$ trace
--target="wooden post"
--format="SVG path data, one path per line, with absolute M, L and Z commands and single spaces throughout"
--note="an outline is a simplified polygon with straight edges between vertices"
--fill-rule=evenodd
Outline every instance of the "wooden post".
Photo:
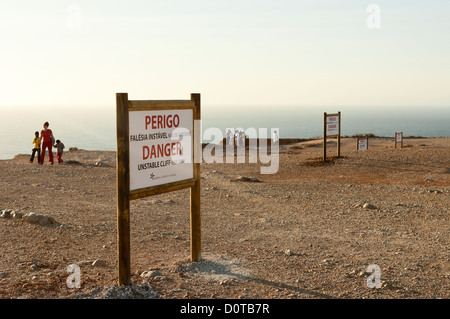
M 338 114 L 339 118 L 338 136 L 337 139 L 338 139 L 337 144 L 337 156 L 340 157 L 341 151 L 341 113 L 339 110 Z
M 400 148 L 403 148 L 403 132 L 400 132 L 401 136 L 401 144 Z
M 326 146 L 327 138 L 326 133 L 327 135 L 327 114 L 328 113 L 324 112 L 324 123 L 323 140 L 323 161 L 326 162 L 326 151 L 327 147 Z
M 369 138 L 370 137 L 366 136 L 366 150 L 368 150 L 369 146 L 368 148 L 369 145 L 368 144 Z
M 130 196 L 129 153 L 129 124 L 128 97 L 128 93 L 116 93 L 116 113 L 117 135 L 117 152 L 116 156 L 117 168 L 117 221 L 118 257 L 119 285 L 129 285 L 131 276 L 130 259 Z
M 194 146 L 194 164 L 193 173 L 195 181 L 195 185 L 190 190 L 190 209 L 191 253 L 191 261 L 195 262 L 200 259 L 201 249 L 201 210 L 200 195 L 201 191 L 200 186 L 200 166 L 202 159 L 202 155 L 197 153 L 202 151 L 201 144 L 201 133 L 199 129 L 194 130 L 195 134 L 193 138 Z M 194 123 L 201 120 L 200 107 L 201 103 L 200 94 L 196 93 L 191 94 L 191 100 L 195 101 L 194 118 Z

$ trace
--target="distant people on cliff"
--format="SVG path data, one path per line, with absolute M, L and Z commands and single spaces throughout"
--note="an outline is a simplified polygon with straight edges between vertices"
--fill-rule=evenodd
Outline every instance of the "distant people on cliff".
M 228 146 L 232 146 L 233 144 L 233 134 L 230 129 L 229 129 L 226 134 L 226 145 Z
M 41 130 L 41 136 L 42 150 L 40 160 L 40 162 L 41 166 L 44 162 L 45 157 L 46 149 L 48 149 L 49 155 L 49 161 L 52 165 L 53 163 L 53 155 L 52 148 L 54 141 L 53 132 L 48 128 L 50 123 L 46 122 L 43 125 L 43 130 Z
M 32 154 L 30 158 L 30 163 L 33 163 L 36 152 L 37 152 L 37 160 L 38 164 L 40 161 L 41 151 L 40 153 L 41 145 L 41 140 L 39 136 L 39 132 L 37 130 L 35 133 L 35 137 L 32 142 L 34 146 L 34 147 L 32 150 Z
M 276 129 L 273 133 L 273 143 L 277 145 L 279 142 L 279 137 L 277 132 Z
M 245 147 L 245 142 L 246 136 L 244 131 L 241 131 L 241 146 Z
M 240 148 L 245 146 L 245 133 L 241 130 L 236 130 L 235 133 L 236 146 Z

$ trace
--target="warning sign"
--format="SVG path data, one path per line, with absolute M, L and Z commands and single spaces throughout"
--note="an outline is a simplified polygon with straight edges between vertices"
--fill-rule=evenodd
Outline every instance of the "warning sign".
M 326 120 L 326 132 L 327 136 L 334 136 L 339 134 L 339 116 L 328 116 Z
M 193 110 L 178 110 L 135 111 L 129 111 L 130 175 L 130 190 L 132 190 L 170 183 L 193 178 Z

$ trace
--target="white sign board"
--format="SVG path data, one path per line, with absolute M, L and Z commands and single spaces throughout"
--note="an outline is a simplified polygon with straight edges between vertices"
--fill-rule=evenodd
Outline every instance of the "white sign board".
M 398 142 L 402 142 L 403 134 L 401 133 L 396 133 L 396 141 Z
M 358 150 L 366 150 L 368 149 L 367 144 L 367 140 L 365 139 L 359 139 L 358 142 Z
M 145 188 L 180 181 L 193 178 L 193 110 L 176 110 L 129 111 L 129 151 L 130 173 L 130 190 Z
M 326 121 L 326 132 L 327 136 L 339 135 L 339 116 L 327 116 Z

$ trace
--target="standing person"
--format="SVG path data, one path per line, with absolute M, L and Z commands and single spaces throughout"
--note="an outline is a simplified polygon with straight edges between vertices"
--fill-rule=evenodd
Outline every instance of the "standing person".
M 232 146 L 234 145 L 234 136 L 231 130 L 228 130 L 229 136 L 229 144 L 227 145 Z
M 57 149 L 57 156 L 58 164 L 61 164 L 63 162 L 62 158 L 63 150 L 65 147 L 63 143 L 59 140 L 56 140 L 56 144 L 52 145 Z
M 42 151 L 40 161 L 41 166 L 44 162 L 45 154 L 45 150 L 47 147 L 49 154 L 49 161 L 52 165 L 53 163 L 53 156 L 52 147 L 54 140 L 53 134 L 51 130 L 49 128 L 48 130 L 49 124 L 50 123 L 46 122 L 43 125 L 44 129 L 40 131 L 42 132 L 41 133 Z
M 279 139 L 276 129 L 273 133 L 273 142 L 274 144 L 278 144 L 279 140 Z
M 41 140 L 39 137 L 39 133 L 37 130 L 35 133 L 35 137 L 32 142 L 34 145 L 34 149 L 33 147 L 32 154 L 30 159 L 30 163 L 33 163 L 36 151 L 38 153 L 37 157 L 37 161 L 39 164 L 40 160 L 40 156 Z
M 226 134 L 226 144 L 227 146 L 230 145 L 230 141 L 231 137 L 232 134 L 230 129 L 229 129 Z

